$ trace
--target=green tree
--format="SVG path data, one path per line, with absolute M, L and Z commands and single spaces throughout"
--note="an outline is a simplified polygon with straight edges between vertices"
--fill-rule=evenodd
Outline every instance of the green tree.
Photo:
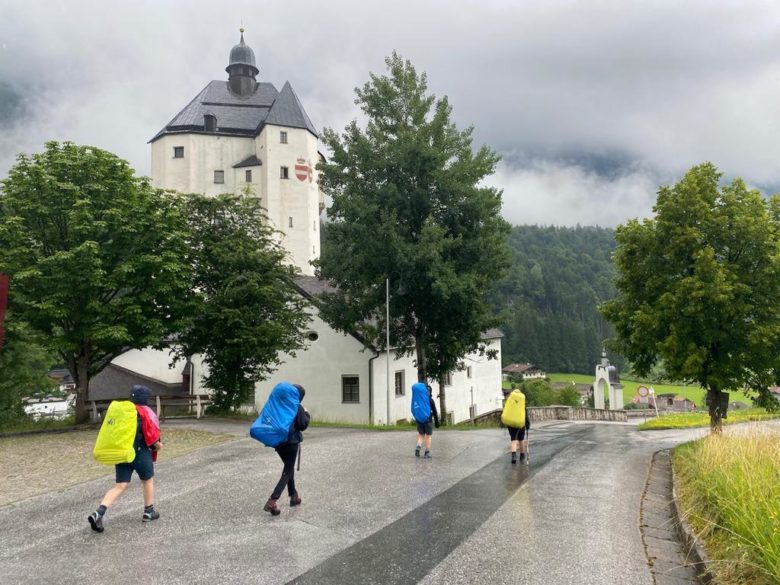
M 12 276 L 8 307 L 16 317 L 26 322 L 67 365 L 77 385 L 76 422 L 86 421 L 89 379 L 125 350 L 160 344 L 167 335 L 176 330 L 189 282 L 185 223 L 181 217 L 179 199 L 151 186 L 148 179 L 135 177 L 127 162 L 110 153 L 96 148 L 68 143 L 49 142 L 42 153 L 29 156 L 21 154 L 0 189 L 0 271 Z
M 632 220 L 616 229 L 617 297 L 602 306 L 603 313 L 615 325 L 617 332 L 616 348 L 633 363 L 634 371 L 646 376 L 660 359 L 672 379 L 694 380 L 707 390 L 711 427 L 717 431 L 721 426 L 720 391 L 747 386 L 760 395 L 766 395 L 768 386 L 778 378 L 778 340 L 780 336 L 780 255 L 778 223 L 765 199 L 738 179 L 727 185 L 720 185 L 721 175 L 711 163 L 692 168 L 674 187 L 664 186 L 659 190 L 654 219 Z
M 45 350 L 40 339 L 36 339 L 34 333 L 22 322 L 16 320 L 14 315 L 8 314 L 5 342 L 0 351 L 0 419 L 0 428 L 9 423 L 15 422 L 25 416 L 22 402 L 22 398 L 38 392 L 54 390 L 55 384 L 46 374 L 56 360 Z
M 398 355 L 415 353 L 418 368 L 440 383 L 440 408 L 443 417 L 447 413 L 443 379 L 467 352 L 481 346 L 481 333 L 498 323 L 485 300 L 493 282 L 503 276 L 509 259 L 505 241 L 509 226 L 500 216 L 501 192 L 481 185 L 481 181 L 493 173 L 499 157 L 487 147 L 472 151 L 472 128 L 460 132 L 451 120 L 451 108 L 447 100 L 428 95 L 426 74 L 418 75 L 411 63 L 394 54 L 386 60 L 388 76 L 370 75 L 370 81 L 357 91 L 357 102 L 368 119 L 364 130 L 353 120 L 341 135 L 327 129 L 322 137 L 332 154 L 328 162 L 319 164 L 321 188 L 334 199 L 329 211 L 328 242 L 319 263 L 321 274 L 339 290 L 325 299 L 324 316 L 343 331 L 358 327 L 369 342 L 384 348 L 385 279 L 391 278 L 391 342 Z
M 256 382 L 264 379 L 280 363 L 279 352 L 293 353 L 303 346 L 303 329 L 309 321 L 304 299 L 291 284 L 296 270 L 284 264 L 285 252 L 274 240 L 274 233 L 267 220 L 259 199 L 249 196 L 224 195 L 215 198 L 196 195 L 190 195 L 185 207 L 191 230 L 191 260 L 194 271 L 193 289 L 197 291 L 192 316 L 186 324 L 180 337 L 183 354 L 201 353 L 209 371 L 203 382 L 212 390 L 213 404 L 217 410 L 233 409 L 246 402 L 253 390 Z

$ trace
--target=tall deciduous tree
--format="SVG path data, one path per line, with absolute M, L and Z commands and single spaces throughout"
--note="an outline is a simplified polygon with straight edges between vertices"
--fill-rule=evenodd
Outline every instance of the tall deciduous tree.
M 0 271 L 12 276 L 8 307 L 15 317 L 27 322 L 66 363 L 77 385 L 76 422 L 86 420 L 89 380 L 118 355 L 128 349 L 160 344 L 167 334 L 176 330 L 191 275 L 187 263 L 186 226 L 181 216 L 178 198 L 152 187 L 147 179 L 137 178 L 125 160 L 97 148 L 66 143 L 49 142 L 41 154 L 20 155 L 0 190 Z
M 719 430 L 721 423 L 720 392 L 747 386 L 765 398 L 769 385 L 778 379 L 778 340 L 780 336 L 780 225 L 770 212 L 770 205 L 757 191 L 749 190 L 739 178 L 728 185 L 720 185 L 721 174 L 708 162 L 693 168 L 673 187 L 662 187 L 659 191 L 653 219 L 633 220 L 619 227 L 616 234 L 617 297 L 603 305 L 603 312 L 617 329 L 617 349 L 633 362 L 634 369 L 644 376 L 660 358 L 672 378 L 694 380 L 707 390 L 712 429 Z
M 358 103 L 368 119 L 364 130 L 353 120 L 341 135 L 326 129 L 322 138 L 333 154 L 328 162 L 319 165 L 321 186 L 334 199 L 328 213 L 332 221 L 328 233 L 329 243 L 320 260 L 320 273 L 339 289 L 323 313 L 341 329 L 353 329 L 358 322 L 363 334 L 377 346 L 384 347 L 385 278 L 391 278 L 391 343 L 399 353 L 416 353 L 418 368 L 440 383 L 441 412 L 446 413 L 443 378 L 466 353 L 480 345 L 482 332 L 497 323 L 484 299 L 493 282 L 502 277 L 508 263 L 506 240 L 509 227 L 500 215 L 501 192 L 480 183 L 494 171 L 499 157 L 487 147 L 472 151 L 472 129 L 458 130 L 452 121 L 449 101 L 427 94 L 426 74 L 418 75 L 412 65 L 395 54 L 386 59 L 387 76 L 371 75 L 368 83 L 356 90 Z
M 201 353 L 210 371 L 203 381 L 213 390 L 212 398 L 216 409 L 227 410 L 243 404 L 250 395 L 256 382 L 265 379 L 280 361 L 279 352 L 292 353 L 303 346 L 303 327 L 309 322 L 304 300 L 292 285 L 293 268 L 284 264 L 285 252 L 274 240 L 274 233 L 266 218 L 259 199 L 251 196 L 224 195 L 215 198 L 190 195 L 186 207 L 191 233 L 192 260 L 196 306 L 180 337 L 186 354 Z

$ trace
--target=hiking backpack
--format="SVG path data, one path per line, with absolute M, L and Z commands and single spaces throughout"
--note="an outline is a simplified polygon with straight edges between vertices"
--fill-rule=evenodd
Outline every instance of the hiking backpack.
M 135 403 L 124 400 L 111 402 L 103 420 L 93 451 L 93 456 L 100 464 L 111 465 L 133 462 L 135 458 L 134 442 L 137 430 L 138 416 Z
M 429 422 L 431 417 L 430 399 L 426 385 L 420 381 L 412 385 L 412 393 L 411 412 L 413 417 L 418 424 L 424 424 Z
M 505 426 L 515 428 L 522 428 L 526 425 L 525 414 L 525 395 L 518 390 L 513 390 L 507 398 L 501 416 L 501 421 Z
M 267 401 L 259 415 L 250 428 L 250 436 L 269 447 L 275 447 L 286 441 L 290 430 L 297 415 L 300 398 L 299 390 L 289 382 L 281 382 L 274 387 Z

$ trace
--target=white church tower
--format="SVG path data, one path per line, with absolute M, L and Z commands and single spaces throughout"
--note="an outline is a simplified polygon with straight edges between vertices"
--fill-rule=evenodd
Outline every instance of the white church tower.
M 227 68 L 228 80 L 213 80 L 151 140 L 152 156 L 151 173 L 154 186 L 186 193 L 217 194 L 249 192 L 260 198 L 273 227 L 280 232 L 280 243 L 287 250 L 289 261 L 307 275 L 314 275 L 310 262 L 320 256 L 320 214 L 324 206 L 324 198 L 319 189 L 315 167 L 319 159 L 317 145 L 318 133 L 288 81 L 279 92 L 272 83 L 256 80 L 258 73 L 254 52 L 244 41 L 242 27 L 240 42 L 231 49 Z

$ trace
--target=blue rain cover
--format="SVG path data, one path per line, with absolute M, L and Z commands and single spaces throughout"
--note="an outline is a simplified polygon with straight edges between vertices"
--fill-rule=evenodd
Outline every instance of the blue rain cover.
M 428 422 L 431 416 L 430 401 L 426 385 L 420 382 L 418 382 L 412 385 L 412 398 L 411 409 L 412 415 L 416 422 L 423 424 Z
M 298 389 L 288 382 L 280 382 L 273 389 L 260 414 L 250 428 L 250 436 L 269 447 L 275 447 L 287 440 L 289 430 L 297 414 L 300 398 Z

